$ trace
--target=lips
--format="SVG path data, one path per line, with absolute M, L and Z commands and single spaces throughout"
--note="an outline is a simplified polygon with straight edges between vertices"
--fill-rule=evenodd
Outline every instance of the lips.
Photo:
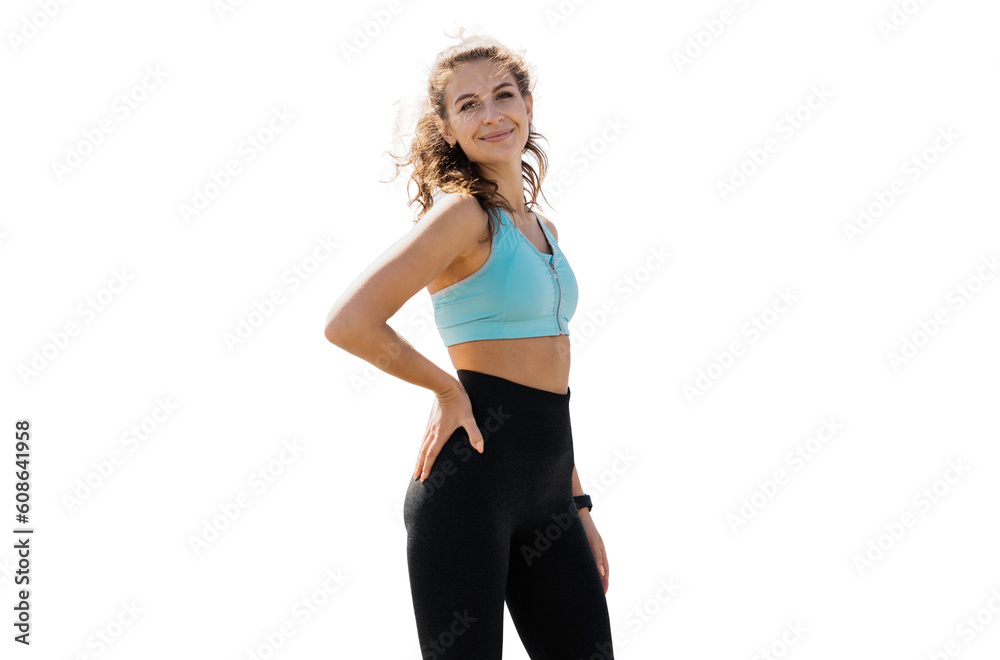
M 512 133 L 513 128 L 505 130 L 493 132 L 482 137 L 481 139 L 489 141 L 496 141 L 505 137 Z

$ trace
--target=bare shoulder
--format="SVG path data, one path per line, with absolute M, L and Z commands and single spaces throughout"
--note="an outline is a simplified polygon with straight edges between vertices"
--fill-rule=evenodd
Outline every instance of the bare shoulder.
M 446 235 L 456 237 L 463 246 L 460 257 L 466 256 L 476 248 L 478 240 L 486 230 L 488 221 L 486 214 L 475 197 L 469 194 L 459 193 L 445 194 L 434 204 L 416 224 L 423 224 L 425 229 L 429 231 L 433 229 Z
M 559 239 L 557 229 L 554 223 L 541 214 L 536 212 L 536 215 L 543 221 L 550 231 L 557 243 Z
M 486 225 L 486 217 L 475 198 L 457 195 L 449 195 L 435 204 L 402 236 L 372 262 L 355 280 L 334 304 L 327 317 L 326 338 L 335 344 L 342 337 L 351 338 L 367 332 L 392 317 L 411 298 L 441 275 L 457 259 L 472 253 Z
M 475 223 L 486 218 L 486 215 L 478 201 L 473 195 L 464 193 L 450 193 L 441 196 L 426 213 L 424 217 L 443 217 L 447 217 L 446 223 Z

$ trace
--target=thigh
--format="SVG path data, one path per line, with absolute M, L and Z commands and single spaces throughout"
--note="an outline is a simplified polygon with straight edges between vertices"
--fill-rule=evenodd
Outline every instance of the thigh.
M 407 542 L 407 555 L 412 599 L 421 654 L 423 660 L 501 660 L 503 636 L 503 615 L 507 552 L 507 543 L 496 543 L 483 539 L 450 539 L 432 542 L 427 539 L 410 536 Z
M 458 442 L 468 443 L 466 433 L 456 432 L 449 440 L 424 484 L 411 478 L 403 514 L 407 532 L 407 563 L 417 631 L 423 660 L 501 660 L 503 613 L 507 565 L 509 557 L 509 536 L 500 527 L 483 487 L 481 456 L 477 453 L 463 461 L 464 453 L 451 451 Z
M 506 591 L 507 606 L 522 642 L 532 660 L 564 660 L 571 658 L 610 660 L 614 658 L 609 615 L 601 578 L 577 510 L 570 499 L 570 504 L 565 510 L 553 512 L 547 519 L 517 531 L 511 540 Z

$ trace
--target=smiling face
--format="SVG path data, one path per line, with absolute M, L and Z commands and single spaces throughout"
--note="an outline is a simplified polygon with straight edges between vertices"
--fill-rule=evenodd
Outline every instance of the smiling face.
M 457 68 L 445 90 L 444 101 L 447 120 L 436 119 L 438 129 L 449 144 L 458 145 L 470 160 L 485 165 L 502 163 L 516 159 L 519 168 L 521 156 L 527 141 L 532 114 L 532 96 L 521 96 L 515 77 L 497 64 L 486 59 L 466 63 Z

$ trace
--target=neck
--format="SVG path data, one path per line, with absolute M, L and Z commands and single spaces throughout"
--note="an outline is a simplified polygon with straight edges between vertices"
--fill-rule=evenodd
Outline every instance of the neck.
M 520 159 L 512 161 L 498 165 L 479 165 L 485 176 L 495 181 L 498 185 L 498 194 L 504 198 L 514 211 L 515 218 L 519 218 L 525 213 L 524 192 L 524 184 Z

